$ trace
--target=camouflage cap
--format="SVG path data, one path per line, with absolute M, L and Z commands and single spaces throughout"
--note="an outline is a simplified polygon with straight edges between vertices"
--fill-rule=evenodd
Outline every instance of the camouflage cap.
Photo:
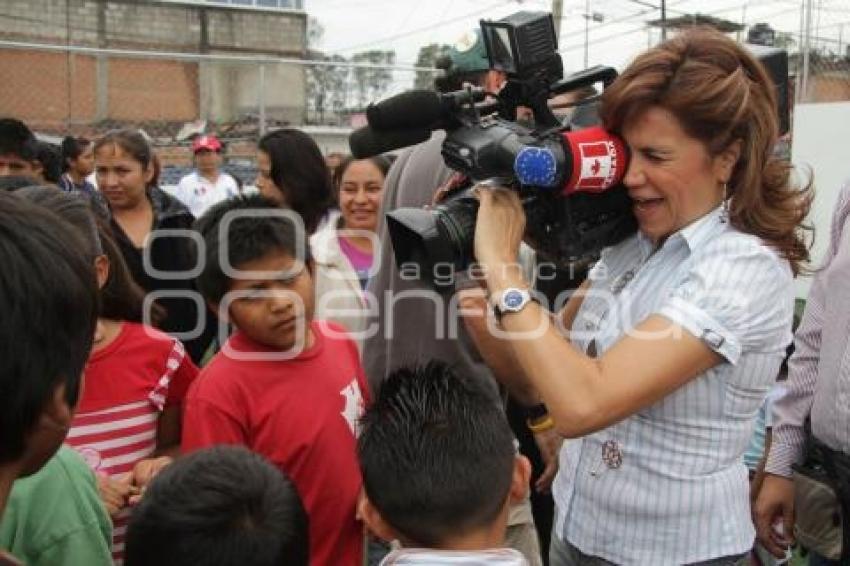
M 490 66 L 485 45 L 480 29 L 476 29 L 465 32 L 450 49 L 448 55 L 451 62 L 451 67 L 447 69 L 447 73 L 469 73 L 489 70 Z

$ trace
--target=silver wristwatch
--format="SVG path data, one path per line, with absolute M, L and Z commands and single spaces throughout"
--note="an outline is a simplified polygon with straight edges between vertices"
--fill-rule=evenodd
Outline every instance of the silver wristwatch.
M 513 288 L 507 288 L 493 298 L 492 304 L 496 318 L 501 321 L 503 314 L 520 312 L 533 298 L 527 289 Z

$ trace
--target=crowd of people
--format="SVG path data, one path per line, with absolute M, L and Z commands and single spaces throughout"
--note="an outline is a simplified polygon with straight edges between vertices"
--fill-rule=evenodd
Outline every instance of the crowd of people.
M 148 139 L 136 130 L 114 130 L 93 140 L 68 136 L 56 153 L 14 117 L 0 119 L 0 532 L 0 563 L 43 565 L 438 565 L 732 565 L 782 563 L 797 537 L 813 565 L 850 563 L 850 427 L 846 284 L 848 186 L 838 201 L 825 265 L 811 266 L 804 222 L 813 198 L 812 182 L 798 186 L 773 150 L 778 134 L 776 95 L 765 69 L 745 49 L 718 32 L 693 29 L 644 52 L 601 95 L 597 117 L 606 130 L 622 137 L 631 156 L 624 180 L 639 230 L 605 251 L 583 281 L 565 282 L 570 298 L 557 314 L 536 301 L 534 251 L 524 244 L 525 214 L 515 191 L 481 184 L 474 247 L 480 277 L 457 276 L 451 302 L 404 276 L 395 264 L 383 214 L 400 206 L 431 206 L 453 176 L 440 157 L 441 134 L 396 156 L 323 156 L 315 141 L 297 128 L 278 129 L 257 140 L 257 178 L 248 187 L 222 170 L 223 143 L 210 133 L 192 141 L 195 170 L 168 193 L 159 187 L 160 160 Z M 479 33 L 452 49 L 450 75 L 498 93 L 506 75 L 490 68 Z M 813 290 L 794 337 L 794 277 L 813 270 Z

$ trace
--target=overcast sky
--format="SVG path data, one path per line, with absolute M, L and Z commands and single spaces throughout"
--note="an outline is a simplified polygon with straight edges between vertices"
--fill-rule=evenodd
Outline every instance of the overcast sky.
M 396 50 L 399 64 L 413 64 L 420 46 L 431 42 L 452 43 L 465 31 L 477 26 L 480 19 L 497 19 L 519 10 L 551 10 L 551 0 L 305 0 L 305 8 L 310 16 L 318 18 L 325 30 L 321 46 L 325 51 L 349 56 L 358 51 L 375 48 Z M 605 64 L 621 68 L 638 52 L 658 40 L 660 30 L 647 28 L 646 21 L 660 17 L 658 0 L 563 0 L 563 15 L 560 26 L 560 48 L 567 71 L 584 68 L 586 2 L 601 21 L 591 21 L 588 27 L 588 65 Z M 799 34 L 802 0 L 667 0 L 668 18 L 696 12 L 750 24 L 768 21 L 775 29 Z M 850 0 L 813 0 L 812 24 L 817 34 L 836 46 L 841 33 L 844 45 L 850 38 Z

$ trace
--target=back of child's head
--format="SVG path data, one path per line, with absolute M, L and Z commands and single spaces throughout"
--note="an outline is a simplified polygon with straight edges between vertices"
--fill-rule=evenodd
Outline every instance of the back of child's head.
M 82 137 L 66 136 L 62 141 L 60 146 L 62 161 L 62 172 L 64 173 L 70 169 L 70 161 L 78 159 L 92 143 L 89 139 Z
M 47 209 L 67 222 L 75 228 L 84 245 L 83 250 L 91 259 L 104 253 L 98 233 L 98 226 L 88 197 L 78 192 L 64 192 L 50 186 L 36 185 L 21 188 L 14 194 Z
M 42 166 L 42 176 L 46 182 L 55 184 L 59 182 L 62 174 L 62 162 L 61 149 L 54 144 L 48 142 L 38 141 L 38 160 Z
M 21 121 L 14 118 L 0 118 L 0 155 L 13 155 L 28 161 L 33 161 L 38 159 L 38 153 L 39 147 L 38 142 L 31 130 Z
M 292 220 L 298 215 L 293 211 L 282 208 L 261 196 L 256 194 L 237 196 L 219 203 L 210 209 L 196 222 L 195 227 L 202 235 L 205 245 L 205 257 L 201 259 L 204 267 L 196 282 L 199 290 L 207 300 L 218 304 L 229 290 L 230 281 L 220 257 L 224 254 L 230 266 L 236 269 L 248 262 L 263 258 L 274 253 L 281 253 L 309 263 L 311 257 L 306 234 L 301 224 Z
M 426 547 L 441 547 L 444 540 L 491 526 L 504 508 L 511 488 L 516 454 L 511 430 L 503 411 L 476 380 L 456 374 L 443 362 L 431 362 L 424 366 L 397 370 L 390 374 L 362 420 L 362 431 L 358 441 L 358 451 L 366 496 L 383 520 L 407 542 Z
M 10 175 L 8 176 L 0 176 L 0 191 L 5 192 L 13 192 L 26 187 L 38 185 L 41 184 L 39 180 L 33 177 L 26 175 Z
M 280 471 L 262 458 L 243 447 L 221 445 L 196 452 L 177 460 L 154 478 L 134 512 L 127 532 L 125 565 L 130 566 L 185 566 L 206 565 L 229 566 L 306 566 L 309 561 L 308 519 L 296 490 Z
M 0 318 L 0 464 L 21 458 L 27 448 L 26 443 L 40 416 L 60 385 L 64 385 L 66 403 L 71 407 L 76 405 L 82 372 L 91 349 L 97 314 L 96 280 L 92 263 L 84 250 L 85 244 L 71 225 L 55 214 L 14 194 L 0 192 L 0 310 L 3 314 Z
M 145 321 L 145 294 L 141 287 L 133 280 L 122 254 L 111 235 L 111 229 L 98 219 L 90 199 L 81 193 L 58 191 L 55 187 L 41 186 L 32 186 L 18 190 L 16 195 L 31 201 L 53 212 L 74 227 L 84 244 L 84 251 L 91 260 L 103 255 L 108 259 L 108 275 L 99 292 L 99 316 L 109 319 L 135 322 L 139 323 Z M 154 303 L 150 303 L 147 321 L 156 324 L 164 318 L 164 310 Z

